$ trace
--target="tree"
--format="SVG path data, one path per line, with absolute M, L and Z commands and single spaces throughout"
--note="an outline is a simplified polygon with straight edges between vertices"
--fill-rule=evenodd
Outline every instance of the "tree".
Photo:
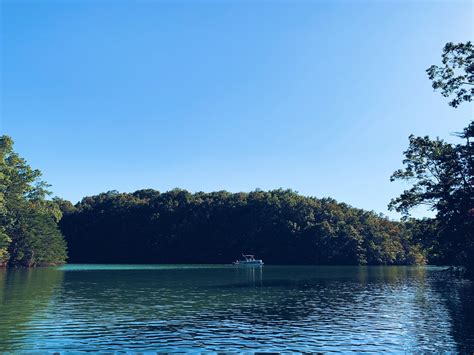
M 467 102 L 471 102 L 474 96 L 474 45 L 470 42 L 454 44 L 450 42 L 444 46 L 442 57 L 442 66 L 433 65 L 426 70 L 430 80 L 432 80 L 432 87 L 436 90 L 440 89 L 443 96 L 448 97 L 453 95 L 455 97 L 448 103 L 453 107 L 458 107 L 463 101 Z
M 440 139 L 432 140 L 427 137 L 418 137 L 410 136 L 409 148 L 404 152 L 405 158 L 404 162 L 405 168 L 395 171 L 390 181 L 400 180 L 413 181 L 412 187 L 390 202 L 389 207 L 407 216 L 412 208 L 421 205 L 426 205 L 437 212 L 436 216 L 440 230 L 441 247 L 445 262 L 453 262 L 468 266 L 470 258 L 474 258 L 473 249 L 474 213 L 473 205 L 474 197 L 474 159 L 474 145 L 472 140 L 474 136 L 474 123 L 472 122 L 459 136 L 464 139 L 466 143 L 454 145 L 449 144 Z
M 428 136 L 422 137 L 409 136 L 409 148 L 404 153 L 404 169 L 396 170 L 390 180 L 404 180 L 413 182 L 412 187 L 390 202 L 389 209 L 394 209 L 408 216 L 411 208 L 420 205 L 427 205 L 437 213 L 435 222 L 427 224 L 436 227 L 439 231 L 429 233 L 431 239 L 436 235 L 437 241 L 431 240 L 431 244 L 437 248 L 435 252 L 440 260 L 447 263 L 454 263 L 466 266 L 469 275 L 474 276 L 474 120 L 460 133 L 456 135 L 465 141 L 458 144 L 449 144 L 439 139 L 432 140 Z M 426 70 L 434 90 L 440 89 L 443 96 L 448 97 L 453 96 L 450 106 L 457 107 L 463 102 L 471 102 L 474 95 L 474 47 L 471 42 L 457 44 L 447 43 L 443 50 L 441 67 L 434 65 Z
M 28 266 L 55 264 L 63 263 L 66 258 L 66 246 L 63 238 L 57 226 L 57 222 L 61 217 L 60 207 L 53 201 L 49 201 L 44 198 L 51 193 L 47 189 L 48 185 L 41 179 L 41 171 L 32 169 L 13 149 L 13 140 L 7 136 L 0 136 L 0 265 L 5 266 L 6 264 Z

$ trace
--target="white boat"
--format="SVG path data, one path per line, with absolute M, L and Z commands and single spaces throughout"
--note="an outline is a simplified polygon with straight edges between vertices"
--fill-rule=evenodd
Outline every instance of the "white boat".
M 243 259 L 241 260 L 235 260 L 237 261 L 233 262 L 233 265 L 240 266 L 263 266 L 264 262 L 260 259 L 255 259 L 254 255 L 246 255 L 242 254 Z

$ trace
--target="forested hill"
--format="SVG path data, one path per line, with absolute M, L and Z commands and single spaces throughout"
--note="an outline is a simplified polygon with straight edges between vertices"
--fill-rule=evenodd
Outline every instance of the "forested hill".
M 192 194 L 184 190 L 177 189 L 164 193 L 149 189 L 128 193 L 109 192 L 85 198 L 75 206 L 65 201 L 60 202 L 64 215 L 59 224 L 68 244 L 69 262 L 76 263 L 229 263 L 244 253 L 255 254 L 267 263 L 278 264 L 412 264 L 425 262 L 421 248 L 413 241 L 404 224 L 394 222 L 374 213 L 354 208 L 329 198 L 319 199 L 302 196 L 290 190 L 256 191 L 248 193 L 231 193 L 224 191 L 208 193 L 199 192 Z

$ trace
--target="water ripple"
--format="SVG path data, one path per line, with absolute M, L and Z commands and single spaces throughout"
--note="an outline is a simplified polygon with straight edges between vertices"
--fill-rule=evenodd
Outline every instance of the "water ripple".
M 0 275 L 1 290 L 0 299 L 0 350 L 8 352 L 147 351 L 173 352 L 178 351 L 205 351 L 344 352 L 350 351 L 375 353 L 383 351 L 406 352 L 472 351 L 474 347 L 473 285 L 454 280 L 440 280 L 438 269 L 397 267 L 350 268 L 322 267 L 276 267 L 266 266 L 262 269 L 242 270 L 226 267 L 159 267 L 133 268 L 72 266 L 68 269 L 15 270 L 3 271 Z

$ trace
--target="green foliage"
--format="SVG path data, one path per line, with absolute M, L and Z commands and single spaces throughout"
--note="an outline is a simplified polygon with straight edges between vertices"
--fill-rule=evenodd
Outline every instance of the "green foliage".
M 185 190 L 176 189 L 163 193 L 153 190 L 141 190 L 130 194 L 113 191 L 85 198 L 72 209 L 65 213 L 59 224 L 68 242 L 70 261 L 75 262 L 103 263 L 107 262 L 126 263 L 168 263 L 172 262 L 195 263 L 228 263 L 243 253 L 255 253 L 268 263 L 283 264 L 407 264 L 424 263 L 424 256 L 420 247 L 413 243 L 403 223 L 393 222 L 377 214 L 354 208 L 331 199 L 319 199 L 302 196 L 290 190 L 256 191 L 248 193 L 231 193 L 224 191 L 206 193 L 200 192 L 192 194 Z
M 409 147 L 404 153 L 405 157 L 403 161 L 405 168 L 394 172 L 390 181 L 401 180 L 413 182 L 412 188 L 404 191 L 401 196 L 392 200 L 388 207 L 406 215 L 414 207 L 422 204 L 427 205 L 432 209 L 445 213 L 451 213 L 452 195 L 466 195 L 472 188 L 469 182 L 469 174 L 465 155 L 466 151 L 465 147 L 461 145 L 454 146 L 438 139 L 432 140 L 428 137 L 419 137 L 409 136 Z
M 404 227 L 407 234 L 407 239 L 411 239 L 413 244 L 419 246 L 420 250 L 422 250 L 426 256 L 426 260 L 428 264 L 439 264 L 443 263 L 443 257 L 440 253 L 439 242 L 439 226 L 437 220 L 432 218 L 415 219 L 413 218 L 406 218 L 405 220 Z
M 67 256 L 65 241 L 54 219 L 51 215 L 37 210 L 33 208 L 29 208 L 21 212 L 17 220 L 13 232 L 13 240 L 10 246 L 9 251 L 11 256 L 9 264 L 16 266 L 26 266 L 30 267 L 63 264 Z
M 5 266 L 6 264 L 22 266 L 31 266 L 57 264 L 63 263 L 66 258 L 66 248 L 64 240 L 56 224 L 62 214 L 59 205 L 52 201 L 48 201 L 44 199 L 49 193 L 47 189 L 48 185 L 40 179 L 42 173 L 38 170 L 33 170 L 13 149 L 13 142 L 11 138 L 3 135 L 0 139 L 0 265 Z
M 426 205 L 436 212 L 436 219 L 432 221 L 410 222 L 411 231 L 415 239 L 421 233 L 425 233 L 424 240 L 419 241 L 430 254 L 430 259 L 445 263 L 464 265 L 473 278 L 474 276 L 474 122 L 472 120 L 459 136 L 464 142 L 457 144 L 449 144 L 439 139 L 432 140 L 428 137 L 409 137 L 409 148 L 405 151 L 404 168 L 394 172 L 390 180 L 403 180 L 411 182 L 412 187 L 390 202 L 389 208 L 397 210 L 407 216 L 412 208 L 421 205 Z M 440 89 L 444 97 L 454 96 L 449 105 L 456 107 L 462 102 L 471 102 L 474 94 L 474 47 L 471 42 L 457 44 L 449 43 L 444 47 L 442 58 L 443 66 L 439 67 L 435 65 L 426 70 L 433 83 L 433 89 Z
M 441 94 L 446 97 L 453 95 L 455 96 L 449 104 L 454 107 L 460 106 L 458 105 L 464 101 L 471 102 L 474 95 L 474 45 L 470 42 L 454 44 L 450 42 L 445 45 L 442 56 L 442 66 L 433 65 L 426 70 L 431 81 L 432 79 L 432 85 L 435 90 L 441 90 Z
M 58 197 L 54 197 L 52 201 L 51 205 L 53 205 L 54 214 L 57 220 L 59 221 L 64 213 L 71 213 L 75 211 L 75 208 L 73 204 L 69 201 L 62 199 Z
M 432 241 L 432 249 L 438 259 L 444 262 L 471 266 L 474 256 L 474 144 L 472 140 L 474 136 L 474 121 L 458 136 L 464 139 L 464 143 L 453 145 L 438 139 L 432 140 L 427 137 L 416 137 L 410 136 L 410 146 L 405 152 L 404 169 L 398 170 L 393 174 L 391 180 L 403 180 L 412 182 L 412 187 L 390 202 L 389 208 L 394 209 L 408 216 L 410 209 L 419 205 L 426 205 L 437 212 L 436 221 L 431 223 L 431 227 L 436 226 L 437 232 L 427 232 L 429 236 L 437 235 L 437 241 Z

